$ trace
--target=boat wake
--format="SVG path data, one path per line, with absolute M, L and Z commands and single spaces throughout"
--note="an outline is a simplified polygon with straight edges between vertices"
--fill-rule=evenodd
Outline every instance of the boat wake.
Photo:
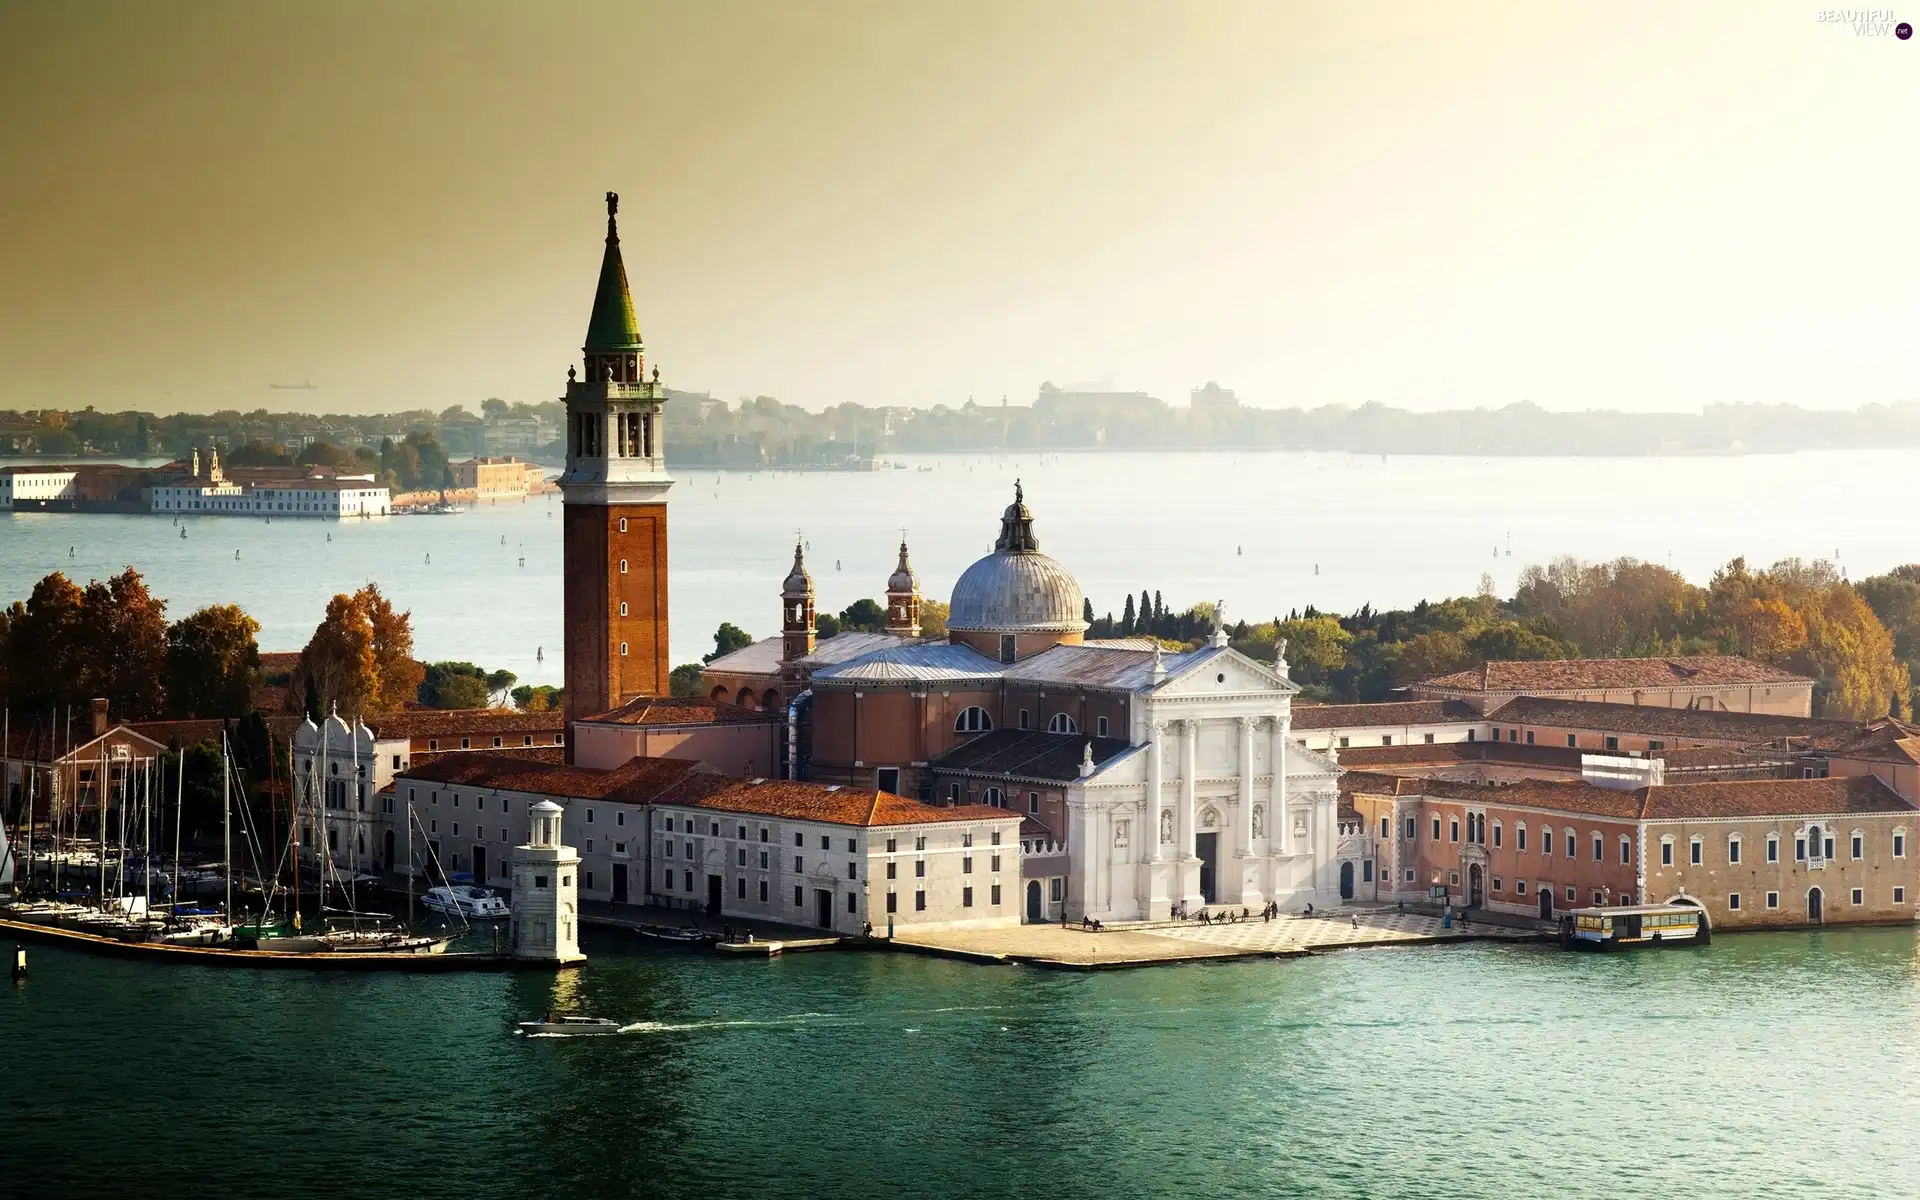
M 622 1034 L 651 1034 L 689 1032 L 717 1029 L 752 1028 L 787 1028 L 822 1022 L 849 1023 L 856 1019 L 825 1013 L 810 1012 L 787 1016 L 762 1019 L 741 1019 L 680 1022 L 638 1021 L 623 1026 L 617 1031 Z

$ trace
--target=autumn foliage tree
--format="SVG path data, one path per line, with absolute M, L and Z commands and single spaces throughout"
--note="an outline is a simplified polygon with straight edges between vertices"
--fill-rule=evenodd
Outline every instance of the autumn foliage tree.
M 315 698 L 322 709 L 331 708 L 354 715 L 395 711 L 416 698 L 426 669 L 414 659 L 410 612 L 398 612 L 373 583 L 354 593 L 337 595 L 328 602 L 325 615 L 304 649 L 288 689 L 289 706 L 299 711 Z
M 97 697 L 107 698 L 112 713 L 130 719 L 157 717 L 163 712 L 167 639 L 164 601 L 152 596 L 138 572 L 130 568 L 105 581 L 90 581 L 83 589 L 58 571 L 40 579 L 25 602 L 16 602 L 0 615 L 0 680 L 9 706 L 32 710 L 77 708 Z

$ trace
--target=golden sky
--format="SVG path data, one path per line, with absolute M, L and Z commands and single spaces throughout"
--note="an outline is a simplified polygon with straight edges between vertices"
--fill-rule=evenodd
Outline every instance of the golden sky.
M 1837 407 L 1918 397 L 1920 42 L 1864 35 L 1789 3 L 1071 3 L 1061 0 L 859 3 L 0 3 L 0 406 L 372 409 L 556 398 L 584 333 L 609 188 L 621 192 L 623 241 L 644 337 L 668 384 L 728 397 L 764 393 L 806 405 L 1030 400 L 1038 383 L 1107 379 L 1184 403 L 1187 388 L 1213 378 L 1262 406 L 1369 401 L 1435 409 L 1529 399 L 1553 408 L 1684 409 L 1723 399 Z M 318 392 L 272 392 L 267 384 L 311 379 Z

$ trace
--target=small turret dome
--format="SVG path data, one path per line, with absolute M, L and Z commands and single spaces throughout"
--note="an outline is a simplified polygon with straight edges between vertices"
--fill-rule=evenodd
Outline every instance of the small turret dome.
M 797 541 L 792 569 L 783 583 L 782 594 L 783 598 L 799 598 L 810 597 L 813 593 L 813 582 L 809 573 L 804 566 L 803 544 Z
M 887 583 L 887 592 L 892 593 L 910 593 L 918 590 L 917 578 L 910 564 L 907 544 L 903 538 L 899 548 L 899 556 L 896 568 Z

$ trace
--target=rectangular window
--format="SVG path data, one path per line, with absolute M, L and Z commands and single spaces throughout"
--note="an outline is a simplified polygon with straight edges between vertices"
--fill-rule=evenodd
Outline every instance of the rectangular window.
M 822 835 L 820 839 L 820 849 L 824 851 L 830 850 L 831 840 L 828 835 Z
M 796 831 L 794 834 L 794 847 L 799 848 L 804 847 L 804 836 L 802 832 Z
M 1525 737 L 1526 744 L 1531 745 L 1535 743 L 1535 733 L 1531 730 L 1526 730 Z
M 1861 906 L 1864 902 L 1864 894 L 1863 889 L 1855 888 L 1850 891 L 1850 901 L 1853 906 Z
M 1404 881 L 1410 883 L 1415 880 L 1415 871 L 1412 869 L 1406 869 L 1404 872 Z
M 684 872 L 684 889 L 690 893 L 694 891 L 694 879 L 693 872 L 689 870 Z
M 759 899 L 763 904 L 769 900 L 769 881 L 763 879 L 759 881 Z
M 1673 865 L 1673 845 L 1670 840 L 1661 842 L 1661 866 L 1669 866 Z
M 1435 735 L 1432 733 L 1426 733 L 1423 740 L 1425 744 L 1433 744 L 1435 741 Z
M 1344 749 L 1349 747 L 1349 738 L 1343 736 L 1338 739 L 1338 744 L 1340 748 Z
M 1467 732 L 1466 740 L 1471 743 L 1477 741 L 1477 731 L 1470 728 Z
M 886 844 L 885 848 L 887 853 L 891 854 L 897 852 L 897 839 L 891 837 L 886 840 Z
M 1523 852 L 1527 849 L 1527 831 L 1524 825 L 1516 827 L 1516 850 Z
M 794 860 L 794 866 L 793 870 L 797 874 L 803 873 L 803 857 L 795 855 Z
M 1039 797 L 1038 793 L 1034 791 L 1029 791 L 1027 795 L 1029 814 L 1038 814 L 1040 810 Z
M 1460 826 L 1457 817 L 1449 820 L 1449 841 L 1457 843 L 1460 839 Z
M 1779 859 L 1779 841 L 1777 836 L 1768 836 L 1765 845 L 1765 861 L 1769 863 L 1777 863 Z
M 742 846 L 737 849 L 737 865 L 743 867 L 747 865 L 747 850 Z
M 1727 906 L 1730 911 L 1738 911 L 1741 907 L 1741 897 L 1739 893 L 1729 893 L 1727 900 Z
M 1893 888 L 1892 902 L 1896 904 L 1901 904 L 1905 902 L 1906 896 L 1906 890 L 1904 886 L 1897 886 Z
M 1030 715 L 1029 710 L 1023 708 L 1018 711 L 1018 729 L 1025 730 L 1030 727 Z
M 1577 736 L 1574 734 L 1568 734 L 1566 737 L 1567 746 L 1571 748 L 1577 747 Z
M 850 892 L 847 896 L 847 911 L 850 913 L 857 913 L 858 909 L 858 893 Z
M 950 783 L 949 788 L 948 799 L 951 804 L 959 804 L 961 797 L 961 788 L 959 783 Z
M 1595 833 L 1592 840 L 1593 860 L 1597 862 L 1604 861 L 1604 850 L 1603 839 L 1600 834 Z
M 1617 736 L 1609 736 L 1605 738 L 1605 749 L 1609 751 L 1618 751 L 1619 747 L 1619 742 Z
M 1389 747 L 1393 745 L 1393 740 L 1391 735 L 1384 735 L 1381 742 L 1382 746 Z
M 963 888 L 962 903 L 963 907 L 972 907 L 973 903 L 973 888 L 970 886 Z
M 971 856 L 963 856 L 962 863 L 962 874 L 972 873 L 973 860 Z
M 995 884 L 990 887 L 990 904 L 993 906 L 998 906 L 1002 903 L 1001 894 L 1002 894 L 1001 885 Z
M 1623 836 L 1620 840 L 1620 865 L 1630 865 L 1632 860 L 1632 843 L 1629 837 Z
M 1441 836 L 1441 819 L 1437 815 L 1432 818 L 1432 837 L 1434 841 L 1438 841 Z
M 1516 880 L 1515 891 L 1516 895 L 1525 895 L 1527 888 L 1526 880 Z
M 761 827 L 758 832 L 760 841 L 764 843 L 769 841 L 769 829 L 766 827 Z
M 1804 836 L 1800 837 L 1796 837 L 1795 846 L 1795 862 L 1805 861 L 1807 856 L 1807 839 Z
M 760 870 L 765 870 L 769 868 L 769 854 L 766 850 L 759 851 L 758 861 Z
M 1565 898 L 1567 902 L 1572 903 L 1576 901 L 1576 890 L 1572 885 L 1565 888 Z
M 1109 736 L 1109 719 L 1104 716 L 1099 716 L 1096 721 L 1096 736 L 1105 737 Z
M 1697 838 L 1690 842 L 1689 860 L 1691 865 L 1703 865 L 1703 842 Z
M 924 890 L 917 890 L 915 896 L 915 911 L 925 911 L 926 907 L 926 894 Z
M 858 880 L 857 862 L 850 862 L 848 865 L 848 876 L 849 880 Z
M 1905 845 L 1905 837 L 1904 833 L 1894 833 L 1892 841 L 1892 856 L 1898 858 L 1904 857 Z
M 1491 890 L 1497 893 L 1503 891 L 1503 881 L 1501 877 L 1492 877 L 1491 882 Z
M 885 904 L 885 912 L 888 914 L 893 914 L 897 912 L 897 893 L 890 891 L 886 893 Z
M 1774 910 L 1779 908 L 1779 893 L 1770 891 L 1765 893 L 1764 905 L 1767 909 Z
M 1001 870 L 1001 857 L 998 855 L 992 855 L 990 863 L 990 871 L 997 873 Z
M 922 878 L 926 876 L 926 864 L 924 859 L 916 860 L 915 867 L 915 876 Z
M 1503 830 L 1501 825 L 1497 823 L 1493 826 L 1492 837 L 1492 844 L 1496 849 L 1502 847 L 1503 843 Z
M 743 876 L 737 877 L 737 898 L 744 900 L 746 898 L 747 886 L 747 879 Z
M 1405 819 L 1404 839 L 1411 841 L 1416 838 L 1416 818 L 1410 816 Z
M 794 900 L 793 902 L 795 907 L 804 907 L 804 887 L 797 884 L 794 888 Z
M 888 879 L 893 879 L 897 877 L 897 863 L 890 861 L 886 863 L 886 872 L 885 877 Z
M 915 837 L 915 851 L 924 851 L 926 848 L 926 839 L 924 835 Z
M 1390 836 L 1390 828 L 1391 822 L 1389 817 L 1384 816 L 1381 818 L 1380 831 L 1380 836 L 1381 840 L 1388 840 Z
M 1604 904 L 1604 892 L 1598 888 L 1592 891 L 1592 905 L 1599 906 Z
M 583 872 L 583 887 L 588 890 L 592 890 L 594 885 L 593 882 L 593 874 L 590 870 Z
M 1860 860 L 1863 856 L 1863 835 L 1856 833 L 1851 836 L 1851 857 L 1855 860 Z
M 891 794 L 898 794 L 900 772 L 898 767 L 886 767 L 877 769 L 877 787 L 879 791 Z
M 1542 834 L 1542 853 L 1550 856 L 1553 852 L 1554 839 L 1552 829 L 1543 829 Z
M 1508 729 L 1508 743 L 1517 743 L 1519 740 L 1518 729 Z

